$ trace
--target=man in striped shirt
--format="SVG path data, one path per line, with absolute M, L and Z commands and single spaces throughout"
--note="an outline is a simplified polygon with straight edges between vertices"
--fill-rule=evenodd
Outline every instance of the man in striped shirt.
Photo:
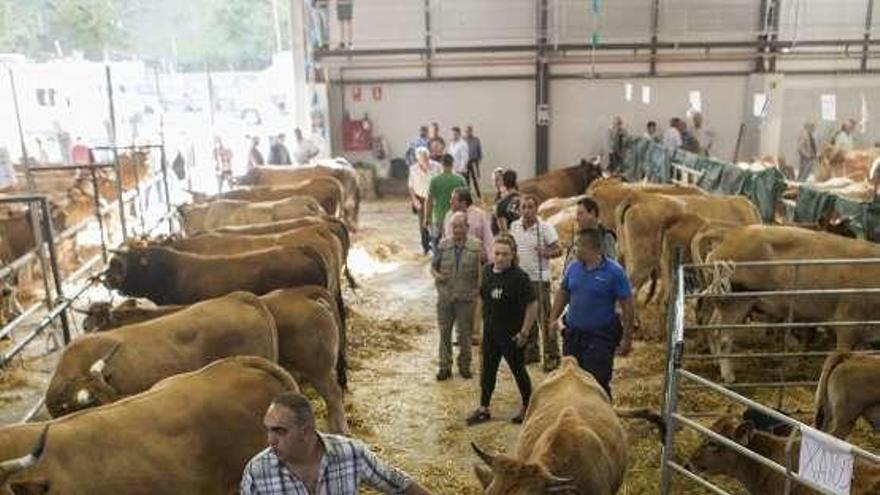
M 240 488 L 240 495 L 357 495 L 361 483 L 387 494 L 416 495 L 431 494 L 402 472 L 385 464 L 362 443 L 345 437 L 321 433 L 316 430 L 314 414 L 308 399 L 298 392 L 284 392 L 274 399 L 264 418 L 264 425 L 267 431 L 269 447 L 252 458 L 245 469 Z

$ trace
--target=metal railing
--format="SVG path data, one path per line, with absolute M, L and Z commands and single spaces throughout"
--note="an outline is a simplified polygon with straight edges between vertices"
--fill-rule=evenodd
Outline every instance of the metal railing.
M 694 411 L 683 413 L 678 410 L 681 390 L 697 388 L 710 391 L 734 403 L 754 410 L 801 432 L 813 429 L 806 424 L 733 390 L 740 389 L 799 387 L 814 387 L 817 382 L 805 380 L 750 383 L 720 384 L 685 368 L 684 363 L 691 360 L 703 361 L 725 359 L 773 359 L 799 357 L 822 357 L 831 353 L 823 351 L 732 353 L 713 355 L 685 355 L 685 338 L 688 331 L 720 330 L 735 331 L 762 329 L 769 325 L 778 330 L 823 326 L 835 327 L 862 326 L 879 326 L 880 321 L 872 320 L 861 321 L 795 322 L 791 310 L 785 323 L 757 324 L 687 325 L 685 321 L 685 301 L 700 294 L 685 294 L 685 269 L 702 269 L 713 265 L 700 264 L 682 265 L 679 251 L 674 271 L 673 302 L 669 306 L 669 329 L 667 337 L 667 366 L 664 383 L 663 414 L 667 426 L 661 461 L 661 495 L 670 494 L 673 473 L 704 487 L 714 494 L 731 495 L 727 491 L 675 459 L 676 431 L 679 426 L 684 426 L 785 478 L 787 494 L 792 483 L 802 485 L 823 494 L 834 495 L 831 491 L 810 481 L 792 469 L 790 451 L 794 436 L 788 437 L 786 465 L 765 457 L 695 421 L 692 417 L 720 416 Z M 819 266 L 880 264 L 880 259 L 824 259 L 808 260 L 761 261 L 736 263 L 734 269 L 749 267 L 768 268 L 774 266 Z M 765 296 L 787 294 L 791 300 L 798 296 L 822 297 L 876 293 L 877 289 L 868 287 L 849 290 L 789 289 L 777 291 L 758 291 Z M 880 466 L 880 456 L 857 446 L 843 442 L 854 456 Z M 714 297 L 737 296 L 737 291 L 724 294 L 713 294 Z

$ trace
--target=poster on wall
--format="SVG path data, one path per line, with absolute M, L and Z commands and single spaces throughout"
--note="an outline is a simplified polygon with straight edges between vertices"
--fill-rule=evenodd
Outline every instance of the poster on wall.
M 358 102 L 362 101 L 362 88 L 359 86 L 353 86 L 352 89 L 352 97 L 353 101 Z
M 821 106 L 821 116 L 823 121 L 836 121 L 836 94 L 822 94 L 820 98 Z
M 382 97 L 383 91 L 381 86 L 373 86 L 372 89 L 372 97 L 373 101 L 381 101 Z
M 689 95 L 688 99 L 689 103 L 689 110 L 698 112 L 702 112 L 701 92 L 697 90 L 689 91 Z
M 765 118 L 769 107 L 769 99 L 766 93 L 755 93 L 753 97 L 753 116 L 759 118 Z

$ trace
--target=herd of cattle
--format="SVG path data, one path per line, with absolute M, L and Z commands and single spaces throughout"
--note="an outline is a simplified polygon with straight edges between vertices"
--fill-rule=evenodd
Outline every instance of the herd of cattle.
M 85 311 L 84 334 L 64 349 L 46 392 L 46 407 L 53 420 L 0 428 L 0 484 L 17 494 L 129 494 L 234 493 L 244 463 L 265 444 L 260 418 L 274 394 L 298 388 L 292 374 L 311 383 L 327 405 L 329 431 L 348 433 L 342 397 L 346 382 L 346 315 L 342 297 L 342 279 L 355 286 L 346 264 L 352 228 L 357 226 L 360 196 L 357 172 L 349 167 L 327 163 L 305 168 L 258 166 L 241 181 L 250 186 L 214 196 L 194 195 L 194 203 L 179 208 L 184 236 L 132 240 L 114 255 L 103 277 L 106 285 L 132 298 L 113 307 L 109 302 L 94 303 Z M 756 208 L 743 197 L 709 195 L 694 187 L 628 183 L 602 176 L 596 164 L 584 162 L 523 182 L 522 190 L 541 196 L 540 214 L 555 225 L 564 245 L 574 240 L 574 202 L 584 193 L 598 202 L 602 222 L 617 232 L 620 258 L 635 287 L 652 286 L 643 304 L 667 304 L 673 254 L 681 249 L 688 261 L 728 267 L 730 262 L 834 258 L 880 258 L 880 247 L 872 243 L 794 227 L 762 225 Z M 485 465 L 475 469 L 486 494 L 584 493 L 613 495 L 622 486 L 627 463 L 627 444 L 619 418 L 627 415 L 658 420 L 646 413 L 615 411 L 599 385 L 569 358 L 535 389 L 514 456 L 492 455 L 473 445 Z M 817 395 L 817 426 L 844 438 L 860 416 L 880 428 L 880 357 L 842 353 L 834 353 L 825 363 Z M 807 322 L 880 320 L 880 306 L 863 295 L 842 294 L 791 300 L 768 298 L 711 299 L 697 309 L 699 318 L 731 323 L 792 320 Z M 748 292 L 800 288 L 866 288 L 880 280 L 880 266 L 862 265 L 738 268 L 704 274 L 702 282 Z M 752 494 L 781 493 L 784 479 L 778 475 L 754 476 L 754 464 L 708 441 L 692 455 L 691 466 L 739 478 Z M 752 423 L 728 417 L 715 422 L 713 430 L 783 463 L 786 439 L 753 429 Z M 856 462 L 854 494 L 880 493 L 880 467 Z M 871 326 L 836 327 L 838 348 L 844 350 L 869 343 L 876 334 Z M 708 337 L 711 350 L 730 354 L 733 334 L 715 332 Z M 734 380 L 732 364 L 721 359 L 721 378 Z

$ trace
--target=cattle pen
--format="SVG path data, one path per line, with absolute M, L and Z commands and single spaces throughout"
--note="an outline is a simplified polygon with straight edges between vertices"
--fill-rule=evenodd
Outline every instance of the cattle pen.
M 667 336 L 667 369 L 665 377 L 662 413 L 668 426 L 662 451 L 661 490 L 662 495 L 670 493 L 673 474 L 677 474 L 716 494 L 725 495 L 731 493 L 697 473 L 690 461 L 684 462 L 676 458 L 676 428 L 683 426 L 755 463 L 759 466 L 785 478 L 785 494 L 797 484 L 828 495 L 839 493 L 827 484 L 820 484 L 806 476 L 795 464 L 798 459 L 793 447 L 806 435 L 824 437 L 816 428 L 791 416 L 810 414 L 815 411 L 782 412 L 785 389 L 806 388 L 812 391 L 817 384 L 814 380 L 788 379 L 786 371 L 797 373 L 786 361 L 799 360 L 799 368 L 803 368 L 806 360 L 826 357 L 832 353 L 827 351 L 807 351 L 791 348 L 792 331 L 821 327 L 830 330 L 880 327 L 880 320 L 848 321 L 794 321 L 794 306 L 802 299 L 808 297 L 854 297 L 880 294 L 880 286 L 826 289 L 794 288 L 760 291 L 736 291 L 730 285 L 730 275 L 737 270 L 753 268 L 785 267 L 791 269 L 796 283 L 798 272 L 806 267 L 822 267 L 832 269 L 843 266 L 861 267 L 880 264 L 880 259 L 829 259 L 699 263 L 683 264 L 679 252 L 674 269 L 674 285 L 669 306 L 669 326 Z M 745 407 L 791 430 L 786 439 L 784 459 L 772 459 L 698 422 L 697 417 L 722 417 L 724 412 L 679 411 L 679 403 L 684 390 L 707 389 L 732 404 Z M 686 301 L 706 304 L 712 299 L 772 298 L 785 297 L 789 316 L 782 322 L 717 323 L 704 319 L 695 324 L 688 324 Z M 783 363 L 777 366 L 778 380 L 725 383 L 706 378 L 707 370 L 686 369 L 685 362 L 696 363 L 749 360 L 760 364 L 779 360 Z M 775 332 L 783 350 L 769 352 L 732 352 L 730 348 L 712 353 L 686 352 L 694 343 L 693 335 L 711 339 L 719 337 L 721 330 L 734 335 L 752 333 L 762 330 Z M 833 439 L 840 449 L 875 466 L 880 466 L 880 456 L 851 443 Z M 717 282 L 718 272 L 725 272 L 728 280 L 699 289 L 692 282 L 701 278 L 687 275 L 713 270 Z M 760 398 L 746 396 L 744 390 L 753 390 L 768 389 L 775 391 L 775 407 L 764 404 Z

